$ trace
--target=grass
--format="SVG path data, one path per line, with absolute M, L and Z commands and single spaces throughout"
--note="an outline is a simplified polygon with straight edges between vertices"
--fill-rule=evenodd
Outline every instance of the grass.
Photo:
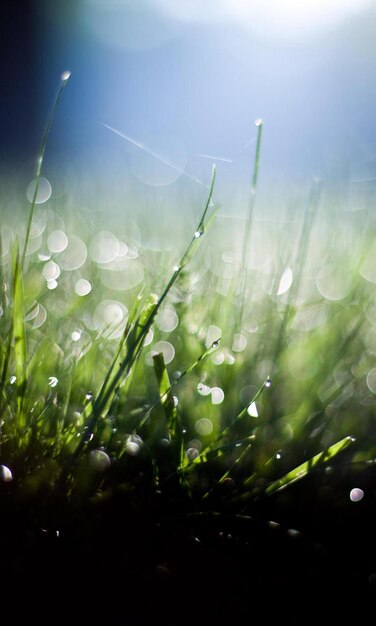
M 286 518 L 286 512 L 278 507 L 278 497 L 300 480 L 299 497 L 305 499 L 305 481 L 311 476 L 318 485 L 340 485 L 341 503 L 350 503 L 348 480 L 342 480 L 343 468 L 354 468 L 354 480 L 360 479 L 359 469 L 372 467 L 376 451 L 374 432 L 376 380 L 375 358 L 374 247 L 375 224 L 371 212 L 341 214 L 341 224 L 328 208 L 330 196 L 315 182 L 301 218 L 299 206 L 291 206 L 280 224 L 265 225 L 254 220 L 257 178 L 260 161 L 262 124 L 259 124 L 250 209 L 245 228 L 224 239 L 221 218 L 215 203 L 215 168 L 202 214 L 179 258 L 175 252 L 160 257 L 129 240 L 122 272 L 131 272 L 142 264 L 143 278 L 133 287 L 119 292 L 109 278 L 111 262 L 96 260 L 119 242 L 113 233 L 95 247 L 96 224 L 85 240 L 78 223 L 72 232 L 62 233 L 36 204 L 49 131 L 67 81 L 64 77 L 43 139 L 35 177 L 35 189 L 20 253 L 17 235 L 3 228 L 0 267 L 2 284 L 0 373 L 2 505 L 35 529 L 67 529 L 71 523 L 97 525 L 94 510 L 105 516 L 111 502 L 124 519 L 156 519 L 185 519 L 193 528 L 200 516 L 236 520 L 255 515 L 267 522 L 271 514 Z M 69 261 L 67 242 L 77 242 L 77 233 L 89 249 L 89 258 L 75 267 Z M 304 527 L 305 520 L 292 505 L 286 519 Z M 43 231 L 32 237 L 33 219 L 45 219 Z M 93 288 L 86 296 L 80 289 L 90 283 Z M 80 254 L 79 246 L 69 254 Z

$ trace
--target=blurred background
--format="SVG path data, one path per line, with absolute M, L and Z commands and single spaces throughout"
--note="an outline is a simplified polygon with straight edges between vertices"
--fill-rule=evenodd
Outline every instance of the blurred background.
M 333 189 L 345 185 L 351 201 L 373 190 L 376 174 L 376 8 L 372 0 L 307 0 L 303 3 L 293 0 L 114 0 L 3 0 L 0 9 L 1 80 L 3 85 L 0 106 L 0 160 L 2 173 L 25 176 L 25 186 L 30 181 L 41 137 L 62 71 L 69 70 L 73 73 L 53 127 L 44 169 L 57 197 L 66 191 L 86 210 L 99 211 L 98 198 L 106 202 L 106 210 L 118 207 L 125 195 L 144 207 L 171 205 L 186 211 L 186 199 L 199 205 L 206 191 L 214 161 L 218 169 L 216 196 L 224 215 L 244 215 L 254 154 L 257 117 L 265 120 L 259 192 L 265 204 L 275 207 L 294 190 L 308 188 L 314 176 L 322 178 Z

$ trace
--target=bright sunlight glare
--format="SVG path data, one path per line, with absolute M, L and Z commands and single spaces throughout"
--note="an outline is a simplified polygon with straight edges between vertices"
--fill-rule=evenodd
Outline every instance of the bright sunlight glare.
M 231 19 L 251 29 L 268 35 L 293 36 L 302 36 L 322 30 L 334 27 L 338 22 L 358 12 L 371 3 L 370 0 L 331 0 L 330 3 L 324 0 L 281 0 L 277 2 L 273 0 L 255 0 L 251 2 L 247 0 L 207 0 L 204 4 L 199 0 L 157 0 L 163 11 L 181 20 L 186 21 L 226 22 Z

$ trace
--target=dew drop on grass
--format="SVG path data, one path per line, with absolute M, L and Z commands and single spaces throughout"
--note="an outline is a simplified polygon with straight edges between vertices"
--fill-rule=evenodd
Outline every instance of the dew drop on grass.
M 358 502 L 362 500 L 364 496 L 364 492 L 362 489 L 358 488 L 353 488 L 350 492 L 350 500 L 353 502 Z
M 175 396 L 172 397 L 173 401 L 175 407 L 178 406 L 179 401 L 177 397 Z
M 140 451 L 142 443 L 143 443 L 141 438 L 137 435 L 130 435 L 127 439 L 125 449 L 126 453 L 130 455 L 131 456 L 136 456 Z
M 265 386 L 266 388 L 270 388 L 272 383 L 270 377 L 267 377 L 266 381 L 265 382 Z
M 197 239 L 204 235 L 203 231 L 197 231 L 194 233 L 194 237 Z
M 63 82 L 65 82 L 70 78 L 71 74 L 71 72 L 67 70 L 67 71 L 62 72 L 61 76 L 60 77 Z
M 278 460 L 280 460 L 282 457 L 281 453 L 279 451 L 277 454 L 276 452 L 275 458 Z
M 73 331 L 71 335 L 71 338 L 73 342 L 75 342 L 79 341 L 81 337 L 81 333 L 78 331 Z
M 13 374 L 10 378 L 10 383 L 12 386 L 15 382 L 16 384 L 17 379 L 18 378 L 14 375 Z
M 13 477 L 11 470 L 8 467 L 4 465 L 0 465 L 0 480 L 4 482 L 8 482 L 12 481 Z
M 251 402 L 251 403 L 248 407 L 247 412 L 249 416 L 258 418 L 258 412 L 256 404 L 256 402 Z
M 52 376 L 48 378 L 49 382 L 49 386 L 53 388 L 57 386 L 58 382 L 58 379 L 56 377 Z
M 39 180 L 35 203 L 38 204 L 42 204 L 49 200 L 52 194 L 52 188 L 50 183 L 46 177 L 40 177 Z M 28 186 L 26 191 L 26 195 L 29 202 L 32 203 L 33 201 L 37 180 L 35 178 Z
M 89 460 L 92 467 L 98 471 L 102 472 L 106 470 L 110 467 L 111 463 L 110 458 L 107 453 L 102 450 L 92 450 L 89 455 Z
M 88 402 L 92 400 L 93 398 L 93 392 L 90 391 L 85 394 L 85 400 Z
M 263 124 L 263 120 L 261 118 L 257 118 L 255 121 L 256 128 L 257 127 L 258 127 L 262 125 Z
M 196 448 L 192 447 L 186 450 L 186 456 L 189 461 L 193 461 L 194 460 L 199 456 L 199 452 Z

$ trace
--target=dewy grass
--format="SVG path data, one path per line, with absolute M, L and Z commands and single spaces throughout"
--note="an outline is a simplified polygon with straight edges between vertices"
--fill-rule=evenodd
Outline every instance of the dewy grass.
M 34 507 L 37 519 L 79 515 L 95 502 L 121 494 L 125 515 L 136 510 L 142 515 L 169 515 L 176 507 L 187 514 L 223 510 L 237 514 L 309 475 L 318 474 L 322 465 L 374 459 L 376 442 L 369 437 L 376 411 L 371 401 L 376 390 L 374 326 L 375 321 L 371 263 L 364 270 L 371 280 L 354 274 L 352 286 L 333 295 L 311 249 L 333 234 L 315 236 L 320 205 L 317 188 L 308 205 L 297 246 L 292 242 L 290 252 L 277 248 L 269 263 L 275 285 L 259 286 L 266 277 L 248 264 L 249 249 L 255 246 L 253 204 L 259 171 L 262 125 L 258 125 L 251 203 L 238 266 L 230 278 L 228 292 L 218 286 L 221 249 L 214 244 L 216 266 L 211 274 L 203 264 L 203 240 L 208 248 L 217 226 L 212 198 L 216 174 L 213 168 L 209 193 L 200 219 L 183 254 L 157 296 L 145 286 L 152 282 L 153 270 L 144 252 L 145 279 L 126 295 L 118 295 L 117 311 L 128 304 L 123 326 L 107 318 L 100 329 L 90 322 L 102 298 L 116 297 L 108 289 L 101 291 L 98 275 L 101 268 L 87 264 L 84 275 L 96 288 L 88 299 L 71 295 L 74 270 L 61 271 L 68 289 L 49 292 L 40 282 L 44 261 L 28 249 L 41 172 L 51 125 L 68 78 L 65 74 L 42 141 L 22 254 L 15 243 L 7 247 L 4 235 L 1 253 L 2 289 L 1 312 L 1 417 L 0 464 L 6 469 L 8 500 Z M 275 287 L 286 268 L 279 265 L 280 258 L 288 259 L 293 279 L 289 292 L 280 294 Z M 252 282 L 254 298 L 245 299 L 246 284 L 240 292 L 232 289 L 241 272 Z M 347 255 L 339 252 L 336 266 L 329 257 L 323 269 L 336 273 Z M 167 328 L 157 322 L 164 311 L 178 321 Z M 360 427 L 356 417 L 361 410 L 364 417 Z M 162 504 L 155 508 L 155 499 L 162 494 Z M 162 353 L 167 342 L 172 356 Z M 59 264 L 59 253 L 55 253 L 52 263 Z M 320 278 L 312 285 L 314 272 Z M 357 445 L 349 433 L 358 436 Z M 209 238 L 202 237 L 212 227 Z

